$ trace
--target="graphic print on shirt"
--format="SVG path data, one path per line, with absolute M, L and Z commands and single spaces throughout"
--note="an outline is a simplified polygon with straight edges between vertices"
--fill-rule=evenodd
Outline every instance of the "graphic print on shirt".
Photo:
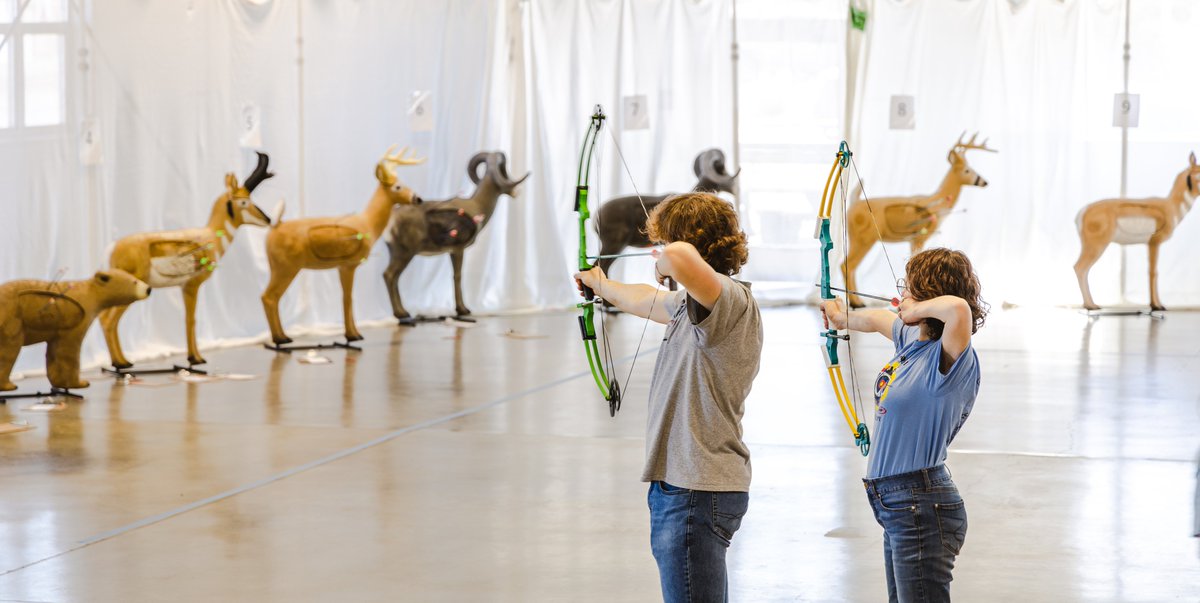
M 874 393 L 876 414 L 882 416 L 887 412 L 883 404 L 887 397 L 891 383 L 895 380 L 899 368 L 901 364 L 897 359 L 882 368 L 876 380 Z

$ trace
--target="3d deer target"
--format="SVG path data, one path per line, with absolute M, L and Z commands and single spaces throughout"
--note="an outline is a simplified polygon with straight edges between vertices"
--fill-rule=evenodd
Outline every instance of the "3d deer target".
M 856 269 L 876 242 L 909 242 L 911 254 L 915 254 L 923 249 L 925 244 L 955 207 L 963 186 L 987 187 L 989 183 L 968 164 L 965 155 L 967 150 L 997 151 L 987 147 L 987 139 L 980 144 L 975 143 L 977 133 L 964 143 L 962 135 L 946 155 L 950 166 L 940 185 L 932 194 L 903 197 L 870 198 L 868 203 L 858 198 L 862 190 L 856 187 L 853 199 L 847 211 L 846 226 L 849 243 L 847 256 L 841 266 L 849 290 L 857 290 Z M 863 301 L 852 293 L 849 297 L 852 307 L 863 307 Z
M 363 339 L 354 322 L 352 294 L 355 270 L 366 260 L 373 245 L 387 225 L 394 206 L 421 204 L 421 199 L 397 178 L 394 167 L 420 164 L 425 160 L 406 156 L 407 148 L 395 154 L 390 149 L 378 163 L 375 172 L 378 186 L 363 212 L 340 217 L 305 218 L 284 222 L 281 217 L 269 232 L 266 241 L 267 255 L 271 271 L 270 280 L 261 298 L 273 341 L 278 346 L 292 342 L 282 327 L 278 307 L 279 301 L 301 269 L 339 269 L 344 315 L 344 330 L 347 341 L 357 341 Z

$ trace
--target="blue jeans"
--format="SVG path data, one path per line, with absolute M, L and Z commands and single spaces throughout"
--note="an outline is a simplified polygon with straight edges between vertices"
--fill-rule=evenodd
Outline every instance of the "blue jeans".
M 651 520 L 651 545 L 659 570 L 663 598 L 666 603 L 728 601 L 728 585 L 725 561 L 727 550 L 748 506 L 748 492 L 709 492 L 674 487 L 664 482 L 651 482 L 647 496 Z
M 890 603 L 931 602 L 950 602 L 949 588 L 955 559 L 964 543 L 967 527 L 965 505 L 946 467 L 940 466 L 876 479 L 863 480 L 876 520 L 884 528 L 884 557 L 889 599 Z

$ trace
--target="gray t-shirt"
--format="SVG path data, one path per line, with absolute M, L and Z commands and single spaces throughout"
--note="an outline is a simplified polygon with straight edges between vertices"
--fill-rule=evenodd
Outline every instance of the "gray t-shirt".
M 711 312 L 681 291 L 669 294 L 666 307 L 673 314 L 657 359 L 650 388 L 646 443 L 646 460 L 642 481 L 662 481 L 687 489 L 726 492 L 748 492 L 751 479 L 749 451 L 742 439 L 741 421 L 747 397 L 759 368 L 763 337 L 760 312 L 748 285 L 721 274 L 722 291 Z

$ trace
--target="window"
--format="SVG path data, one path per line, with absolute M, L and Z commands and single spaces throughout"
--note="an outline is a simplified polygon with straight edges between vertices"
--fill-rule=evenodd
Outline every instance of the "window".
M 843 137 L 847 11 L 845 0 L 738 0 L 739 76 L 740 80 L 739 109 L 742 177 L 740 189 L 744 213 L 743 218 L 752 250 L 751 279 L 757 281 L 799 281 L 806 277 L 797 270 L 797 266 L 816 267 L 814 252 L 818 246 L 812 235 L 823 185 L 838 144 Z M 812 286 L 800 290 L 801 297 L 809 294 Z
M 0 129 L 13 129 L 62 125 L 65 117 L 65 71 L 68 0 L 0 0 L 0 102 Z

